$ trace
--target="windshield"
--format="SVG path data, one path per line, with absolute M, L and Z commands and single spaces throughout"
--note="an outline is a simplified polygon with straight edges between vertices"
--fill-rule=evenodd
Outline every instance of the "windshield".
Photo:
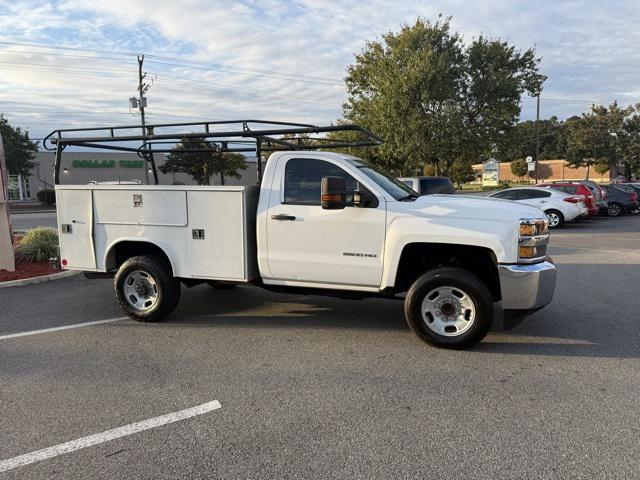
M 398 180 L 377 167 L 357 159 L 358 160 L 351 159 L 351 163 L 360 170 L 360 171 L 388 193 L 396 200 L 401 200 L 414 199 L 418 197 L 418 193 L 404 183 Z

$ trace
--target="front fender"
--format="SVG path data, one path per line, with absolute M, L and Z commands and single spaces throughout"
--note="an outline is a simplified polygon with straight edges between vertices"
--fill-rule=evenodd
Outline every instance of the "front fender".
M 481 219 L 449 220 L 444 217 L 435 218 L 431 217 L 401 216 L 395 219 L 389 224 L 385 244 L 385 255 L 381 289 L 394 286 L 399 264 L 403 250 L 407 245 L 415 243 L 445 244 L 452 245 L 465 245 L 485 248 L 491 250 L 499 263 L 505 263 L 514 262 L 517 257 L 518 233 L 517 228 L 505 221 Z

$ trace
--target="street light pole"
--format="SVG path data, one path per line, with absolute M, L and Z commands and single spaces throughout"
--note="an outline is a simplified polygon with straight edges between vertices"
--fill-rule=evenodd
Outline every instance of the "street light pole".
M 535 158 L 535 180 L 536 184 L 539 183 L 538 175 L 539 145 L 540 141 L 539 132 L 540 110 L 540 97 L 543 83 L 548 77 L 544 75 L 539 75 L 538 80 L 536 102 L 536 120 L 535 135 L 536 139 Z

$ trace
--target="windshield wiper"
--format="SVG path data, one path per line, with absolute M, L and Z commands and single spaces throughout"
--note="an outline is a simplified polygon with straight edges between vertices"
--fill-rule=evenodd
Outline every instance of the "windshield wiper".
M 398 201 L 408 201 L 417 199 L 420 196 L 413 193 L 409 194 L 407 194 L 407 195 L 398 199 Z

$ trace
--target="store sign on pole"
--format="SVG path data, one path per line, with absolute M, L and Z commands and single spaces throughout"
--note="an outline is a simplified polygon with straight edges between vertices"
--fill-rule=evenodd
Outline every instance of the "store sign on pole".
M 13 249 L 11 225 L 8 209 L 8 173 L 6 166 L 2 138 L 0 135 L 0 269 L 11 271 L 15 271 L 15 257 Z
M 483 186 L 498 186 L 500 177 L 500 162 L 495 159 L 491 158 L 482 164 L 483 166 L 483 173 L 482 180 Z
M 528 171 L 531 172 L 535 171 L 535 163 L 532 157 L 527 155 L 526 160 L 528 168 Z

